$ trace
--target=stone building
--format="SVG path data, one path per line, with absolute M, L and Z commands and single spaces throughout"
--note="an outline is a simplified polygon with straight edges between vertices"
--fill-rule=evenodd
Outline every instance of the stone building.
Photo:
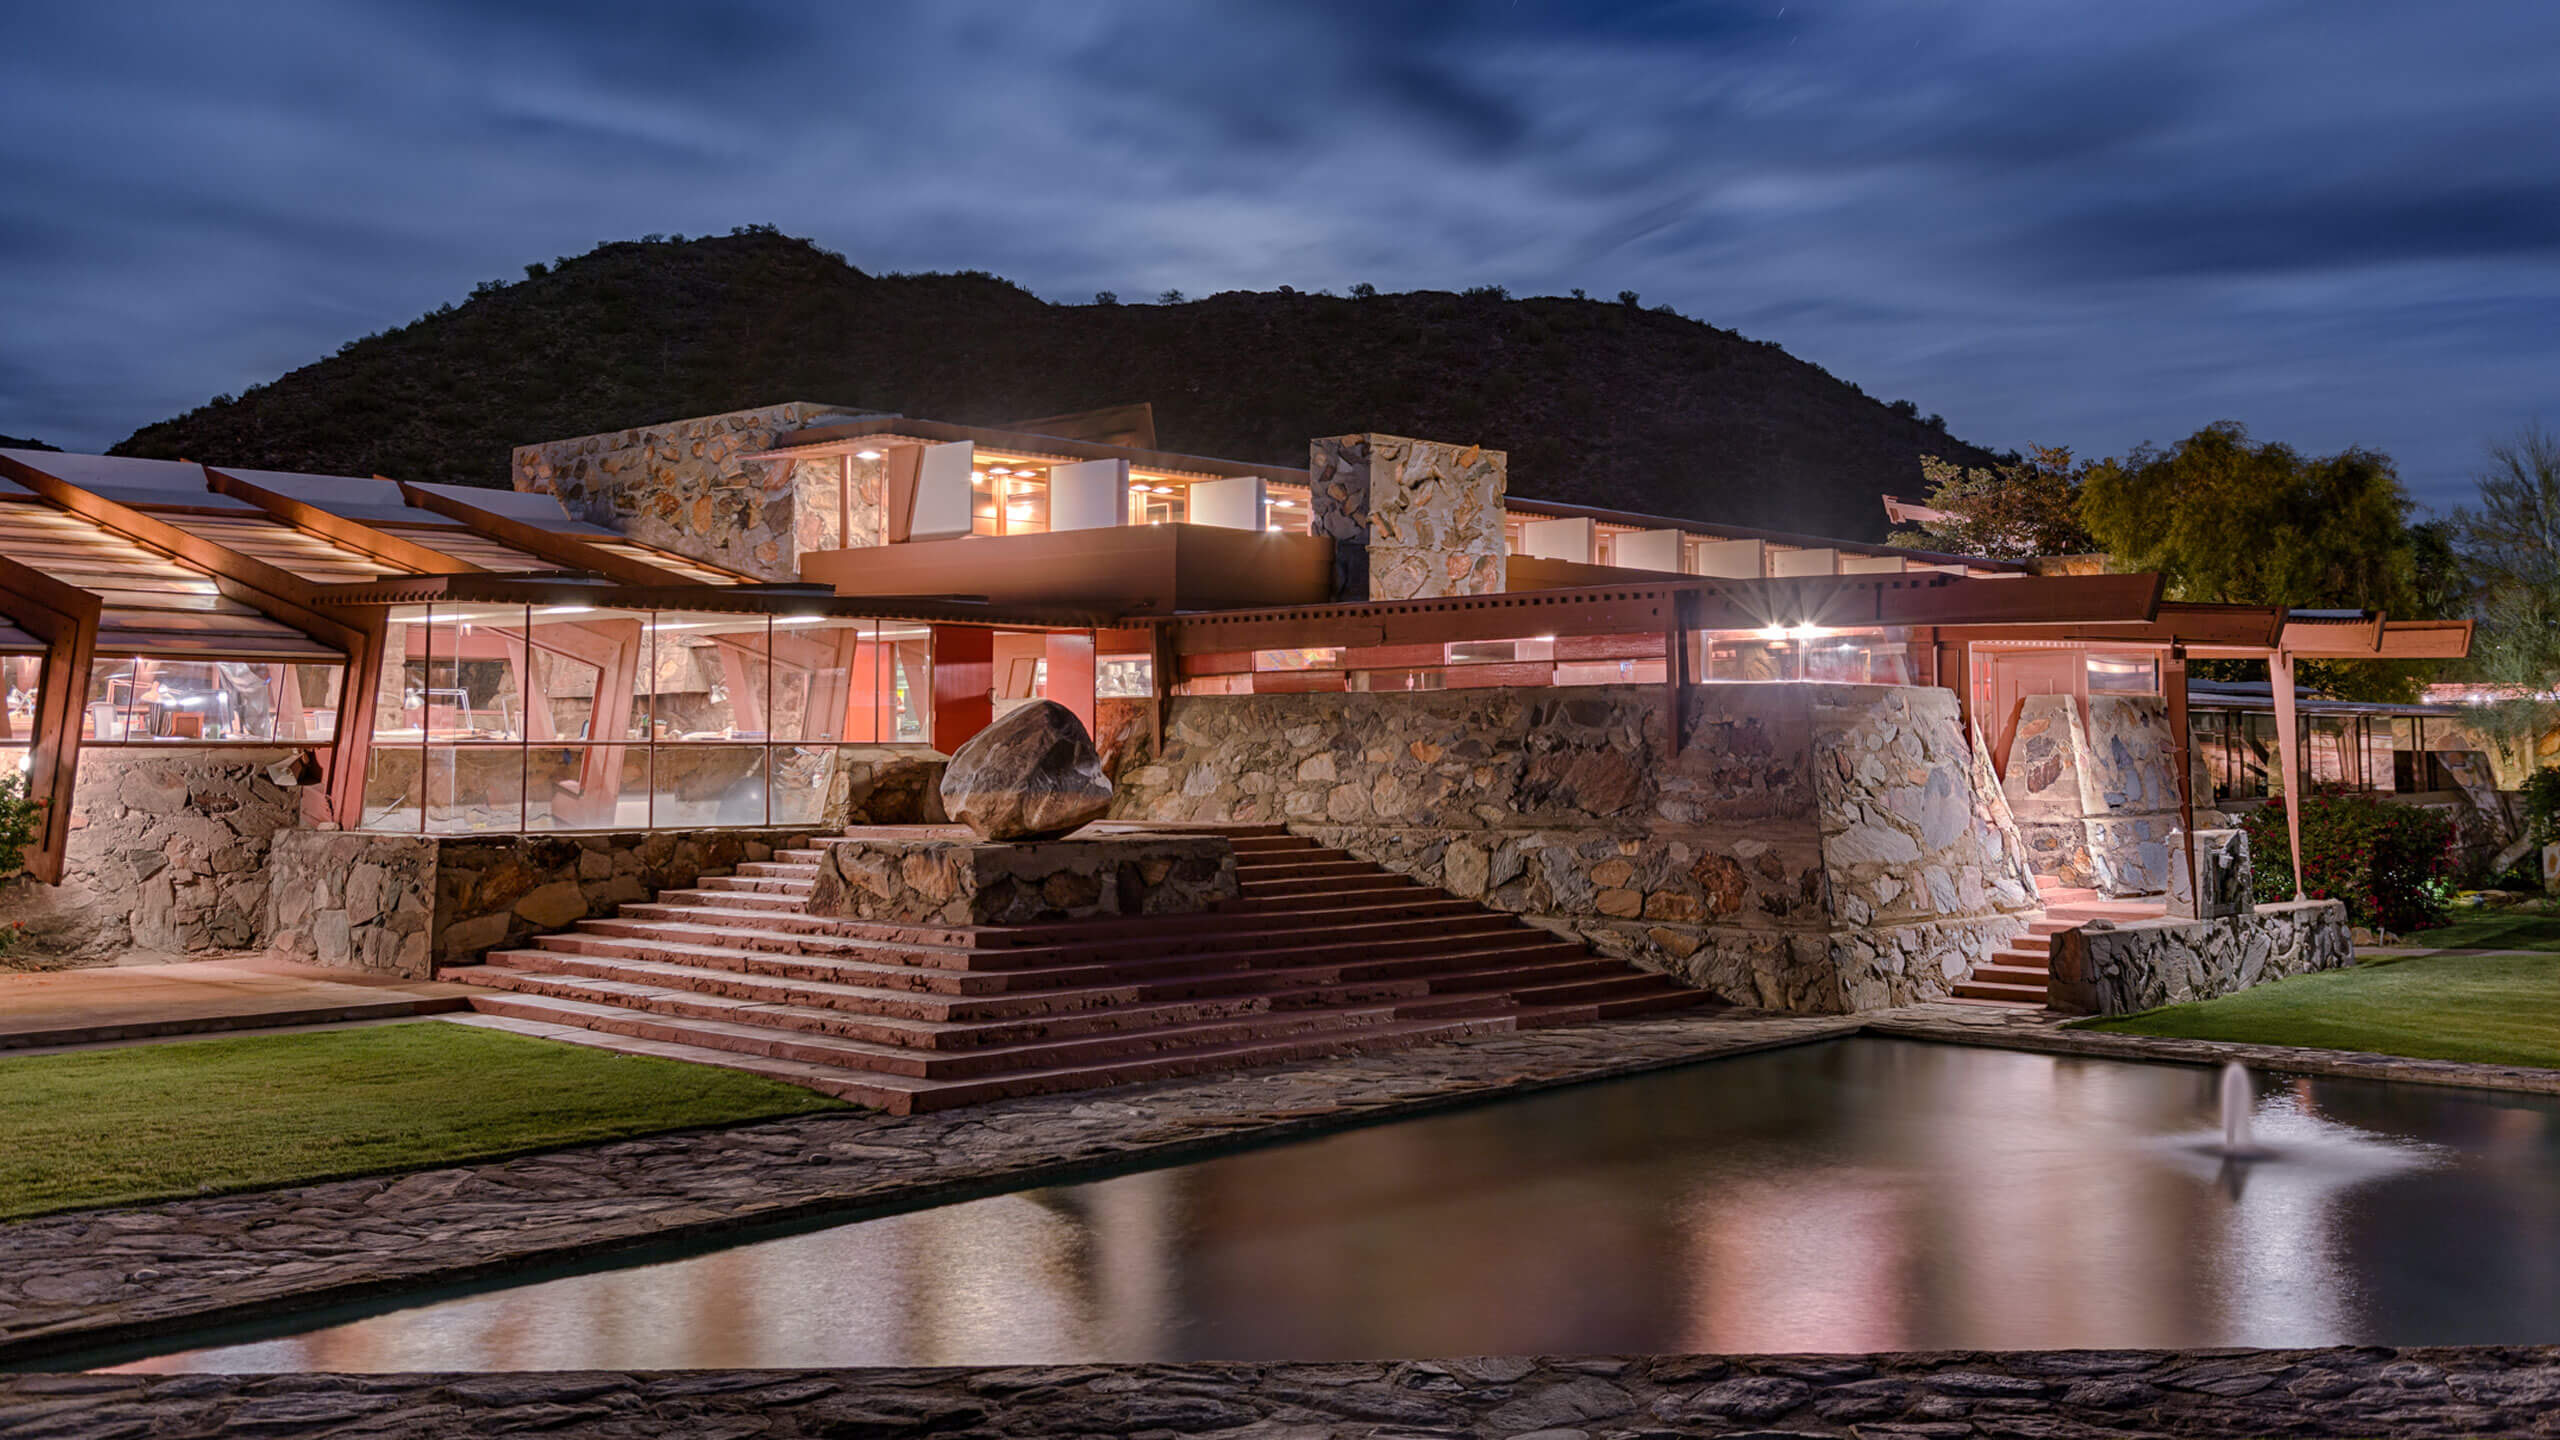
M 1117 815 L 1136 822 L 1271 823 L 1740 1003 L 1840 1012 L 1948 995 L 2018 967 L 2058 890 L 2124 901 L 2164 890 L 2199 804 L 2186 658 L 2360 657 L 2461 653 L 2467 629 L 2166 602 L 2157 576 L 2038 573 L 2038 566 L 1541 502 L 1511 494 L 1501 451 L 1372 433 L 1315 438 L 1303 471 L 1160 451 L 1144 407 L 989 429 L 795 402 L 523 447 L 510 491 L 0 450 L 0 664 L 10 677 L 6 732 L 44 808 L 42 832 L 0 905 L 29 928 L 14 965 L 265 949 L 319 962 L 421 974 L 851 825 L 932 820 L 938 759 L 1013 705 L 1054 699 L 1094 730 L 1120 782 Z

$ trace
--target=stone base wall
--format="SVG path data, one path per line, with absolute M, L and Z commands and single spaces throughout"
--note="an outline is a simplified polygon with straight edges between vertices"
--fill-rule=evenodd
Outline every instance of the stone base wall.
M 860 835 L 828 846 L 808 904 L 809 913 L 886 922 L 956 926 L 1017 925 L 1121 916 L 1197 914 L 1240 894 L 1232 845 L 1220 836 L 1119 834 L 1021 842 L 984 842 L 947 835 Z
M 1683 697 L 1684 744 L 1675 756 L 1664 742 L 1662 692 L 1653 687 L 1176 698 L 1162 755 L 1148 754 L 1141 734 L 1123 743 L 1117 816 L 1157 821 L 1286 822 L 1299 833 L 1742 1003 L 1826 1014 L 1944 996 L 1975 962 L 2021 929 L 2034 900 L 2023 840 L 1981 783 L 1950 692 L 1915 687 L 1703 685 Z
M 2167 919 L 2112 924 L 2098 920 L 2054 936 L 2050 1004 L 2067 1013 L 2118 1015 L 2231 994 L 2263 982 L 2301 973 L 2342 968 L 2353 962 L 2352 944 L 2342 901 L 2302 901 L 2259 906 L 2247 914 L 2212 920 Z
M 673 889 L 812 842 L 808 829 L 616 832 L 563 836 L 406 836 L 326 831 L 295 832 L 276 848 L 271 907 L 274 952 L 290 960 L 426 979 L 439 967 L 476 963 L 489 950 L 511 946 Z
M 296 830 L 279 836 L 270 857 L 271 951 L 283 960 L 418 979 L 431 976 L 433 903 L 440 840 L 422 836 L 386 836 L 344 831 Z
M 270 779 L 268 768 L 299 753 L 292 747 L 174 748 L 99 747 L 82 750 L 63 884 L 51 887 L 23 875 L 0 883 L 0 920 L 25 926 L 21 942 L 0 957 L 0 969 L 52 969 L 133 959 L 166 959 L 263 947 L 268 941 L 268 859 L 276 836 L 300 824 L 305 791 Z

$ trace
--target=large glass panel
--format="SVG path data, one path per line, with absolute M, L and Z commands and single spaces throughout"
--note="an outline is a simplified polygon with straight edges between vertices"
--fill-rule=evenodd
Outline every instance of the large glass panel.
M 874 622 L 830 617 L 784 616 L 775 618 L 772 636 L 773 737 L 778 741 L 823 742 L 877 740 L 876 695 L 881 666 Z
M 527 737 L 533 743 L 623 739 L 630 735 L 638 698 L 647 693 L 650 646 L 648 618 L 643 612 L 605 610 L 579 605 L 535 606 L 530 614 L 524 647 L 524 672 L 528 679 Z
M 932 696 L 930 631 L 925 627 L 883 623 L 878 631 L 881 672 L 879 696 L 883 711 L 878 739 L 884 742 L 929 744 L 931 730 Z
M 468 743 L 448 746 L 431 743 L 426 750 L 424 784 L 427 830 L 432 833 L 515 831 L 523 828 L 526 754 L 521 744 Z
M 343 667 L 258 661 L 172 660 L 109 656 L 93 662 L 89 698 L 81 720 L 84 743 L 175 742 L 181 743 L 328 740 L 334 731 Z M 25 712 L 32 718 L 33 691 L 23 691 Z
M 421 716 L 417 708 L 424 685 L 424 666 L 431 643 L 431 615 L 427 606 L 394 607 L 386 617 L 382 658 L 377 687 L 372 746 L 416 744 L 422 739 Z
M 413 743 L 405 745 L 374 745 L 367 751 L 367 769 L 360 829 L 417 832 L 423 825 L 422 750 Z
M 0 675 L 5 675 L 5 733 L 8 739 L 25 740 L 32 734 L 41 687 L 42 657 L 33 656 L 0 657 Z
M 771 752 L 770 819 L 773 824 L 814 824 L 824 820 L 828 793 L 838 752 L 834 746 L 775 746 Z
M 649 783 L 651 756 L 648 746 L 633 744 L 569 746 L 534 744 L 526 751 L 525 822 L 526 830 L 639 830 L 649 828 Z
M 435 606 L 431 619 L 427 679 L 422 705 L 428 742 L 521 741 L 526 721 L 523 675 L 525 607 L 516 605 Z
M 2305 718 L 2307 737 L 2304 760 L 2310 786 L 2361 788 L 2361 756 L 2354 743 L 2354 723 L 2352 717 L 2314 716 Z
M 1144 654 L 1113 654 L 1097 657 L 1096 698 L 1140 698 L 1154 695 L 1153 656 Z
M 656 625 L 657 658 L 656 718 L 660 740 L 711 740 L 764 739 L 767 727 L 770 669 L 766 618 L 665 611 Z
M 649 825 L 659 829 L 724 825 L 759 825 L 766 822 L 765 748 L 759 744 L 680 743 L 653 747 L 651 758 Z

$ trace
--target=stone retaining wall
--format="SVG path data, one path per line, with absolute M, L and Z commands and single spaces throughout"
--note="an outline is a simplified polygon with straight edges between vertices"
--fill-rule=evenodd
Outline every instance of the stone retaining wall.
M 1863 1010 L 1944 996 L 1980 956 L 2018 932 L 2035 900 L 2022 840 L 1978 771 L 1949 691 L 1923 688 L 1836 685 L 1697 685 L 1684 695 L 1684 743 L 1676 757 L 1665 743 L 1663 692 L 1652 686 L 1176 698 L 1160 757 L 1137 734 L 1123 740 L 1115 816 L 1154 821 L 1273 822 L 1743 1003 L 1816 1014 Z
M 1121 834 L 1074 836 L 1058 840 L 991 843 L 944 835 L 865 834 L 827 846 L 808 904 L 809 913 L 880 921 L 956 926 L 1015 925 L 1118 916 L 1193 914 L 1240 894 L 1232 845 L 1222 836 Z
M 661 889 L 691 887 L 706 875 L 729 873 L 741 862 L 768 860 L 776 849 L 806 847 L 813 835 L 805 829 L 611 832 L 554 836 L 411 836 L 315 831 L 295 832 L 277 847 L 272 871 L 274 951 L 288 959 L 428 979 L 435 967 L 475 963 L 485 954 L 652 897 Z
M 2263 982 L 2302 973 L 2343 968 L 2354 961 L 2344 902 L 2321 900 L 2261 905 L 2251 913 L 2212 920 L 2163 919 L 2132 922 L 2094 921 L 2054 936 L 2048 1003 L 2066 1013 L 2118 1015 L 2230 994 Z
M 0 883 L 0 921 L 25 925 L 22 941 L 0 958 L 0 969 L 52 969 L 123 959 L 178 959 L 186 955 L 259 948 L 269 941 L 267 860 L 275 837 L 301 823 L 304 790 L 270 779 L 267 769 L 299 753 L 292 747 L 185 747 L 94 747 L 82 750 L 63 884 L 50 887 L 24 875 Z

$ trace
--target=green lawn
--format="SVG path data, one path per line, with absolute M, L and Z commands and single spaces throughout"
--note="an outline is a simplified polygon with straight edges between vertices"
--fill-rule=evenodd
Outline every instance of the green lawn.
M 433 1021 L 301 1034 L 221 1039 L 0 1059 L 0 1219 L 58 1210 L 286 1184 L 498 1156 L 661 1131 L 841 1108 L 833 1099 L 742 1073 Z
M 2539 902 L 2533 907 L 2498 909 L 2485 908 L 2456 911 L 2451 924 L 2407 933 L 2396 940 L 2397 944 L 2420 948 L 2560 951 L 2560 916 L 2542 911 Z
M 2417 1058 L 2560 1068 L 2560 955 L 2534 953 L 2369 959 L 2351 969 L 2292 977 L 2218 999 L 2163 1008 L 2128 1017 L 2082 1023 L 2086 1028 L 2117 1033 L 2375 1052 Z M 2422 932 L 2429 944 L 2439 931 Z

